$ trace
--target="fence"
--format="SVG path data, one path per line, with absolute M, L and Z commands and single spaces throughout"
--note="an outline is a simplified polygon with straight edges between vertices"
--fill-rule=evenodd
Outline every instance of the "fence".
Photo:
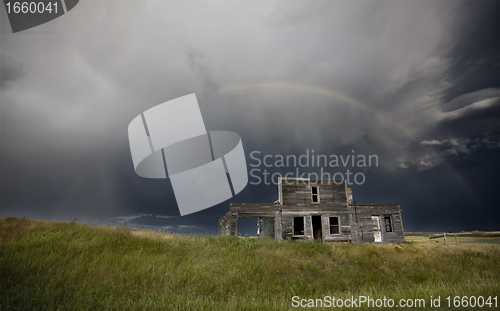
M 435 239 L 443 237 L 444 239 L 444 244 L 447 245 L 447 238 L 446 233 L 443 233 L 443 235 L 439 235 L 431 237 L 431 235 L 429 235 L 429 240 L 432 245 L 432 239 Z M 455 241 L 456 239 L 456 244 L 459 245 L 458 238 L 456 233 L 454 233 Z

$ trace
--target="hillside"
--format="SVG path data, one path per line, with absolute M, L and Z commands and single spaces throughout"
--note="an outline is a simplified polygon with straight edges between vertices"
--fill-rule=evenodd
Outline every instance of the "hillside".
M 108 227 L 95 227 L 65 222 L 49 222 L 8 218 L 0 220 L 0 310 L 75 310 L 105 309 L 124 310 L 275 310 L 292 309 L 292 297 L 321 299 L 325 296 L 333 296 L 337 299 L 362 295 L 377 299 L 394 299 L 397 304 L 400 299 L 425 299 L 426 309 L 437 309 L 428 307 L 430 297 L 441 296 L 441 307 L 446 306 L 446 296 L 497 296 L 500 292 L 500 244 L 471 244 L 456 246 L 432 245 L 414 242 L 402 245 L 344 244 L 264 240 L 230 237 L 206 237 L 180 236 Z

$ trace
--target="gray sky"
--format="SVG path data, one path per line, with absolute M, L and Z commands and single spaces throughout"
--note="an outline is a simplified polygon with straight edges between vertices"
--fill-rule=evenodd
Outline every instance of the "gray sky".
M 111 217 L 145 213 L 179 215 L 169 180 L 148 180 L 135 175 L 128 145 L 127 126 L 141 112 L 168 100 L 196 92 L 207 129 L 232 131 L 241 135 L 248 162 L 250 152 L 256 150 L 264 154 L 303 154 L 308 149 L 321 154 L 375 154 L 379 156 L 379 167 L 365 170 L 366 184 L 352 187 L 357 202 L 393 202 L 401 204 L 406 230 L 450 230 L 499 229 L 500 219 L 498 188 L 500 183 L 498 157 L 500 153 L 500 30 L 498 1 L 99 1 L 81 1 L 72 11 L 50 22 L 12 35 L 4 6 L 1 10 L 1 119 L 0 216 L 57 217 Z M 174 220 L 214 230 L 229 206 L 227 202 L 207 210 Z M 249 186 L 231 201 L 253 202 L 277 200 L 276 185 Z

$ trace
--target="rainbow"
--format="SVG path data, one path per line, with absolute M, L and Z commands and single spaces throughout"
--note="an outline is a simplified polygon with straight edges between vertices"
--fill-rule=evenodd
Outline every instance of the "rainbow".
M 316 85 L 286 81 L 248 81 L 250 82 L 233 83 L 221 86 L 218 93 L 222 94 L 250 89 L 272 89 L 295 90 L 306 91 L 315 94 L 336 99 L 341 101 L 367 110 L 376 115 L 381 117 L 402 131 L 408 137 L 415 141 L 424 141 L 417 133 L 417 131 L 402 123 L 386 113 L 376 109 L 364 102 L 346 93 Z M 449 170 L 452 175 L 467 192 L 475 199 L 479 201 L 473 186 L 469 183 L 459 170 L 455 167 L 443 156 L 439 152 L 435 152 L 445 167 Z M 434 146 L 427 146 L 433 150 Z
M 249 89 L 273 89 L 296 90 L 305 91 L 319 95 L 340 100 L 343 102 L 365 109 L 385 119 L 398 128 L 406 135 L 414 139 L 418 139 L 416 131 L 395 119 L 391 116 L 379 110 L 378 110 L 348 94 L 340 91 L 314 85 L 293 82 L 273 81 L 269 81 L 265 82 L 253 82 L 229 84 L 219 88 L 219 93 L 223 94 L 226 93 Z

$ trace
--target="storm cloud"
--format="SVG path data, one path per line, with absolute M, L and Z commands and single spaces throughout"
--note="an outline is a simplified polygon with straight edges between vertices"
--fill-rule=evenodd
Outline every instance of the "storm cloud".
M 28 31 L 12 34 L 5 11 L 1 11 L 1 194 L 1 216 L 56 217 L 114 217 L 146 213 L 169 216 L 179 216 L 169 180 L 149 180 L 137 176 L 133 169 L 127 137 L 127 124 L 141 112 L 168 100 L 196 92 L 207 129 L 233 131 L 241 136 L 248 160 L 250 151 L 257 150 L 264 154 L 302 154 L 309 149 L 321 154 L 377 154 L 380 166 L 363 170 L 367 178 L 366 185 L 352 185 L 358 202 L 399 202 L 404 212 L 405 230 L 443 230 L 498 229 L 500 215 L 497 189 L 499 182 L 498 166 L 500 122 L 500 49 L 498 37 L 500 5 L 495 1 L 265 1 L 125 1 L 85 1 L 62 17 Z M 213 231 L 228 208 L 227 202 L 188 217 L 186 223 L 203 225 Z M 233 200 L 253 202 L 277 200 L 277 190 L 274 185 L 249 186 Z M 468 213 L 477 213 L 477 220 L 464 219 Z M 441 210 L 428 220 L 429 211 Z

